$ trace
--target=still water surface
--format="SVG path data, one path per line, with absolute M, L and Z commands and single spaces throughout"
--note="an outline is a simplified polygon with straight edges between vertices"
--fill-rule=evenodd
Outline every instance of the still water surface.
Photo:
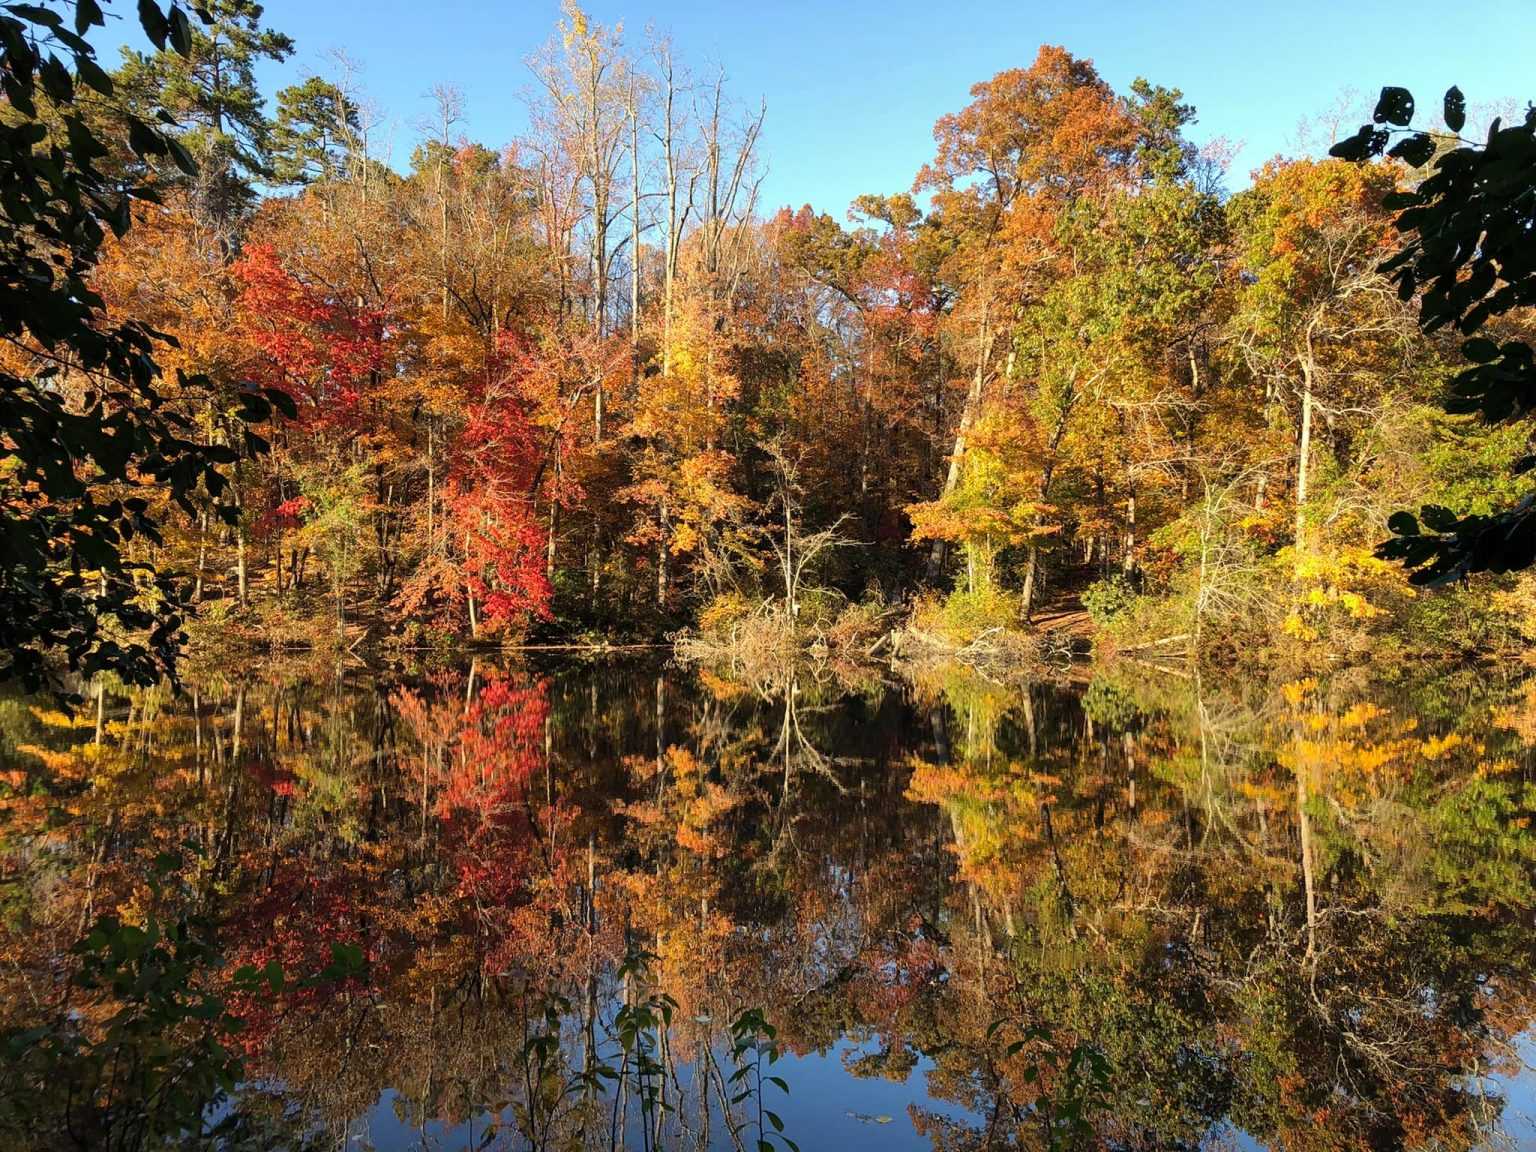
M 1515 675 L 1506 681 L 1213 683 L 1145 668 L 1015 691 L 965 676 L 749 688 L 722 677 L 655 664 L 495 666 L 484 661 L 440 670 L 253 670 L 201 675 L 190 694 L 105 692 L 71 720 L 41 701 L 0 702 L 6 1026 L 27 1024 L 28 1004 L 61 993 L 58 960 L 95 916 L 177 898 L 211 912 L 227 967 L 280 965 L 291 978 L 280 994 L 239 994 L 246 1082 L 210 1115 L 246 1114 L 267 1148 L 733 1148 L 870 1149 L 1532 1146 L 1536 869 L 1536 695 Z M 339 943 L 363 956 L 352 976 L 295 987 L 292 977 L 323 969 Z M 148 886 L 156 857 L 173 848 L 184 860 L 158 897 Z

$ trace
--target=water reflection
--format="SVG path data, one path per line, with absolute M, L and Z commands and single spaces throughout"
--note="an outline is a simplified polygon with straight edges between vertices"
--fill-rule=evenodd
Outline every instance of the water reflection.
M 224 964 L 207 975 L 245 1025 L 228 1043 L 245 1062 L 240 1089 L 205 1115 L 231 1124 L 224 1146 L 422 1148 L 778 1148 L 1159 1147 L 1470 1147 L 1522 1129 L 1507 1101 L 1529 1093 L 1519 1053 L 1531 1020 L 1535 696 L 1520 683 L 1374 687 L 1302 679 L 1269 688 L 1129 673 L 1017 692 L 958 674 L 912 685 L 869 681 L 856 692 L 807 680 L 769 691 L 656 665 L 497 667 L 484 662 L 448 669 L 203 676 L 188 697 L 103 690 L 98 706 L 72 718 L 37 700 L 0 702 L 4 854 L 4 1027 L 69 1020 L 87 1040 L 109 1028 L 118 998 L 68 982 L 70 946 L 105 912 L 130 925 L 200 913 L 216 930 Z M 120 1046 L 118 1063 L 89 1084 L 9 1066 L 0 1117 L 8 1147 L 157 1146 L 149 1126 L 121 1128 L 133 1109 Z

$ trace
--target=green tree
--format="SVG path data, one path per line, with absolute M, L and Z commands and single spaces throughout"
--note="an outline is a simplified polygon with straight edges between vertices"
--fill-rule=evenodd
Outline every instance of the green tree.
M 252 182 L 271 177 L 271 125 L 254 75 L 255 67 L 262 60 L 283 61 L 294 51 L 291 38 L 262 26 L 263 6 L 253 0 L 207 0 L 198 6 L 203 26 L 189 26 L 185 51 L 157 50 L 153 55 L 126 49 L 118 80 L 138 108 L 167 113 L 180 127 L 180 138 L 198 162 L 198 174 L 192 178 L 194 201 L 211 222 L 225 228 L 255 200 Z
M 278 112 L 270 137 L 273 178 L 280 184 L 291 185 L 333 180 L 339 176 L 357 145 L 362 129 L 359 109 L 340 87 L 319 77 L 312 77 L 300 84 L 287 87 L 277 92 Z

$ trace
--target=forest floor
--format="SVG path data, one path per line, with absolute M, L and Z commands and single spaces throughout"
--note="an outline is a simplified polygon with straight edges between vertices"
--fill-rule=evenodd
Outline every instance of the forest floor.
M 1060 575 L 1030 617 L 1030 627 L 1045 639 L 1059 643 L 1069 643 L 1075 648 L 1088 646 L 1094 631 L 1094 625 L 1082 602 L 1082 593 L 1100 573 L 1089 565 L 1070 569 Z
M 1075 642 L 1089 639 L 1093 633 L 1094 627 L 1088 613 L 1076 596 L 1044 605 L 1032 617 L 1031 626 L 1043 636 L 1062 636 Z

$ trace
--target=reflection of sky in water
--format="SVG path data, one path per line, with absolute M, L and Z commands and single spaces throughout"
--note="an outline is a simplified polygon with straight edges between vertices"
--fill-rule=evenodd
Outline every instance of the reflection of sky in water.
M 1491 1091 L 1502 1095 L 1506 1102 L 1502 1115 L 1504 1135 L 1512 1146 L 1521 1149 L 1536 1149 L 1536 1035 L 1526 1031 L 1516 1041 L 1514 1055 L 1518 1065 L 1513 1074 L 1496 1074 L 1488 1078 Z
M 885 1149 L 931 1149 L 931 1141 L 915 1131 L 908 1109 L 913 1103 L 960 1124 L 976 1124 L 979 1118 L 949 1102 L 927 1100 L 922 1088 L 931 1062 L 921 1059 L 904 1083 L 852 1076 L 843 1062 L 877 1050 L 875 1046 L 840 1042 L 825 1053 L 783 1056 L 771 1069 L 791 1086 L 788 1097 L 768 1086 L 769 1104 L 785 1121 L 785 1135 L 795 1140 L 804 1152 L 835 1148 L 839 1152 L 878 1152 Z M 421 1132 L 405 1123 L 397 1112 L 397 1094 L 391 1090 L 355 1125 L 350 1146 L 386 1152 L 466 1152 L 480 1148 L 487 1126 L 483 1115 L 470 1124 L 451 1126 L 432 1121 Z M 711 1149 L 729 1149 L 734 1147 L 717 1114 L 712 1123 Z M 497 1149 L 516 1149 L 522 1146 L 516 1134 L 505 1130 L 487 1147 Z M 632 1115 L 627 1147 L 641 1148 L 638 1125 Z M 686 1095 L 691 1086 L 691 1067 L 678 1070 Z
M 788 1098 L 770 1087 L 771 1105 L 785 1121 L 785 1135 L 795 1140 L 804 1152 L 880 1152 L 887 1149 L 932 1149 L 930 1137 L 916 1133 L 908 1109 L 914 1105 L 964 1126 L 980 1126 L 984 1119 L 949 1102 L 930 1100 L 922 1089 L 932 1061 L 922 1058 L 904 1082 L 850 1075 L 846 1062 L 878 1050 L 876 1045 L 841 1042 L 825 1053 L 783 1056 L 771 1070 L 791 1085 Z M 397 1095 L 391 1090 L 355 1125 L 350 1145 L 385 1152 L 466 1152 L 481 1148 L 520 1148 L 517 1136 L 506 1130 L 485 1146 L 486 1116 L 456 1127 L 432 1121 L 421 1132 L 405 1124 L 397 1113 Z M 1482 1145 L 1491 1149 L 1536 1149 L 1536 1035 L 1527 1032 L 1520 1038 L 1515 1053 L 1520 1065 L 1513 1075 L 1502 1073 L 1487 1077 L 1488 1091 L 1505 1099 L 1501 1134 Z M 1265 1145 L 1225 1122 L 1218 1122 L 1208 1133 L 1203 1147 L 1258 1152 Z M 732 1149 L 731 1137 L 715 1116 L 711 1149 Z M 641 1148 L 638 1124 L 631 1118 L 626 1146 Z M 678 1070 L 685 1093 L 691 1088 L 691 1067 Z

